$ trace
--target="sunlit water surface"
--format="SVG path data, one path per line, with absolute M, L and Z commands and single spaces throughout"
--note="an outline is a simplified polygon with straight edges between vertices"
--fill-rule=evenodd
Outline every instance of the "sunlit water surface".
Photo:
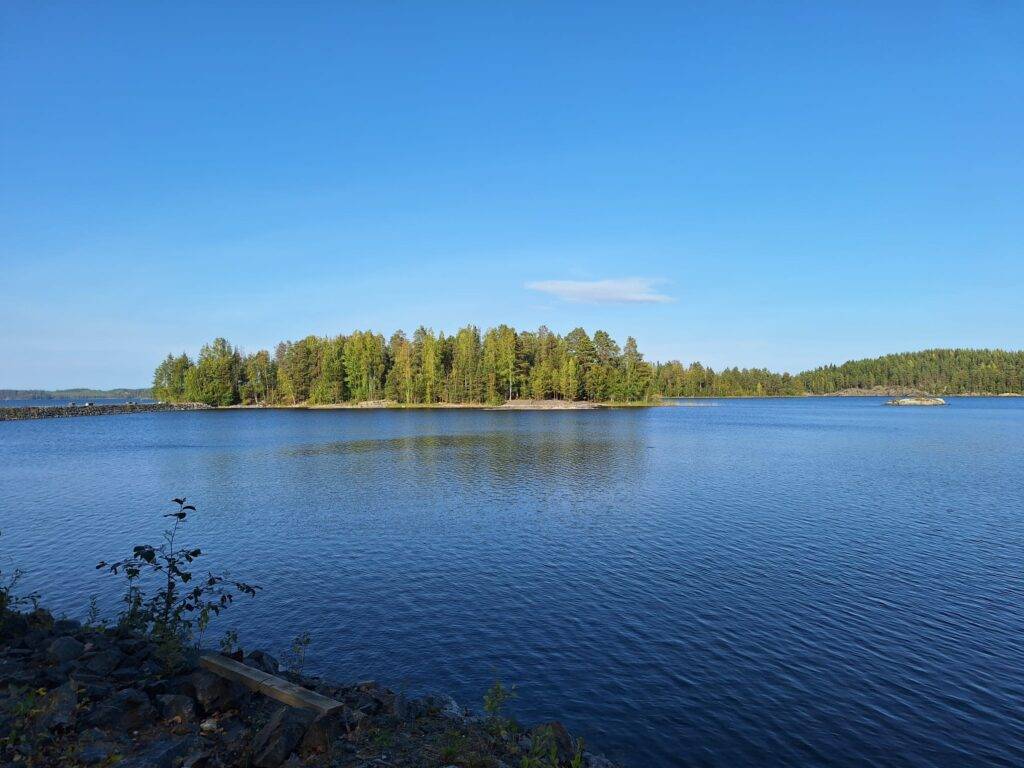
M 512 713 L 525 722 L 559 718 L 594 747 L 632 766 L 935 765 L 1024 765 L 1024 402 L 1008 399 L 953 399 L 947 408 L 893 409 L 874 399 L 737 400 L 711 406 L 583 412 L 392 411 L 266 411 L 169 413 L 0 423 L 0 538 L 4 569 L 19 564 L 49 606 L 82 617 L 92 594 L 114 612 L 121 584 L 92 566 L 158 537 L 167 500 L 182 493 L 200 508 L 186 534 L 205 549 L 208 564 L 263 585 L 264 593 L 234 605 L 213 631 L 237 627 L 243 643 L 280 652 L 304 628 L 312 634 L 309 667 L 340 680 L 372 678 L 409 692 L 444 691 L 475 708 L 495 677 L 519 688 Z

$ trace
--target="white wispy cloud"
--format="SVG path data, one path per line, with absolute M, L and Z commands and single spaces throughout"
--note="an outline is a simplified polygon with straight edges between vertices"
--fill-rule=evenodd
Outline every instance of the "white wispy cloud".
M 631 277 L 625 278 L 585 281 L 554 280 L 530 282 L 524 286 L 528 289 L 538 291 L 552 295 L 564 301 L 575 303 L 609 304 L 614 303 L 665 303 L 673 301 L 672 297 L 655 291 L 655 286 L 665 282 L 661 279 Z

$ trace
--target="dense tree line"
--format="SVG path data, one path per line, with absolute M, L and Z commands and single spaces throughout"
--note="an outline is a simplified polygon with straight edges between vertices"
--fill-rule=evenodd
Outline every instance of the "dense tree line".
M 656 389 L 659 394 L 670 397 L 720 397 L 743 396 L 783 396 L 807 394 L 800 378 L 786 373 L 781 374 L 762 369 L 725 368 L 718 372 L 697 362 L 685 366 L 677 361 L 658 365 L 656 371 Z
M 807 390 L 816 393 L 827 394 L 848 388 L 869 388 L 875 386 L 896 386 L 914 388 L 938 394 L 989 393 L 1024 393 L 1024 351 L 1011 352 L 999 350 L 955 349 L 932 349 L 919 352 L 895 354 L 818 368 L 799 375 Z
M 1000 350 L 934 349 L 919 352 L 895 354 L 822 367 L 795 375 L 775 373 L 764 369 L 747 369 L 727 368 L 717 372 L 696 362 L 686 367 L 676 361 L 657 366 L 657 393 L 669 396 L 767 396 L 813 394 L 829 394 L 848 389 L 869 389 L 873 387 L 904 387 L 940 394 L 992 393 L 1024 393 L 1024 351 L 1008 352 Z
M 660 396 L 708 397 L 828 394 L 844 389 L 883 386 L 911 387 L 940 394 L 1024 392 L 1024 353 L 989 350 L 934 350 L 893 355 L 819 368 L 796 375 L 759 369 L 724 368 L 718 372 L 697 362 L 685 365 L 677 361 L 654 365 L 644 360 L 631 336 L 621 348 L 604 330 L 590 335 L 580 327 L 561 337 L 542 326 L 538 331 L 519 331 L 504 325 L 483 332 L 470 325 L 449 336 L 421 327 L 410 337 L 400 330 L 387 339 L 370 331 L 358 331 L 346 336 L 307 338 L 279 343 L 273 353 L 263 350 L 247 355 L 220 337 L 202 348 L 195 361 L 185 354 L 168 356 L 155 370 L 152 396 L 168 402 L 196 401 L 221 406 L 237 404 L 322 404 L 384 400 L 407 404 L 460 403 L 496 403 L 519 398 L 581 400 L 608 402 L 645 402 Z
M 483 333 L 471 325 L 450 336 L 421 327 L 410 337 L 400 330 L 387 339 L 370 331 L 358 331 L 346 336 L 312 337 L 279 343 L 273 353 L 263 350 L 247 355 L 221 337 L 204 346 L 194 361 L 186 354 L 168 356 L 155 370 L 152 395 L 159 400 L 171 402 L 196 401 L 220 406 L 238 404 L 325 404 L 389 399 L 404 404 L 463 403 L 498 403 L 521 398 L 583 400 L 610 402 L 645 402 L 657 396 L 656 368 L 646 361 L 631 336 L 621 348 L 608 333 L 599 330 L 591 337 L 580 327 L 561 337 L 542 326 L 538 331 L 519 331 L 504 324 Z

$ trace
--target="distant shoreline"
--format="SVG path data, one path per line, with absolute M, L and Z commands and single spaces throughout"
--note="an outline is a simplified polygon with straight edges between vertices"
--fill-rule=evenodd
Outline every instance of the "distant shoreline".
M 72 388 L 53 390 L 27 389 L 0 389 L 0 402 L 13 400 L 50 399 L 69 399 L 78 400 L 101 399 L 126 399 L 137 400 L 151 398 L 151 388 L 118 388 L 106 390 L 87 388 Z

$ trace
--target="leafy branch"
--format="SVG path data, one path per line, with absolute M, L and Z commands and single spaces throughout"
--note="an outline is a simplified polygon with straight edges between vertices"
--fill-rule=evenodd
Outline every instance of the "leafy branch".
M 146 544 L 135 546 L 129 557 L 113 562 L 101 561 L 96 568 L 126 576 L 125 608 L 120 621 L 123 626 L 146 631 L 165 638 L 191 639 L 198 628 L 200 641 L 210 620 L 231 604 L 237 594 L 255 596 L 260 587 L 209 572 L 204 576 L 195 573 L 193 563 L 203 555 L 201 549 L 179 546 L 177 539 L 180 531 L 196 508 L 183 498 L 171 500 L 178 508 L 162 516 L 173 520 L 172 526 L 163 533 L 164 542 L 157 546 Z M 147 576 L 157 578 L 160 588 L 148 597 L 142 585 Z

